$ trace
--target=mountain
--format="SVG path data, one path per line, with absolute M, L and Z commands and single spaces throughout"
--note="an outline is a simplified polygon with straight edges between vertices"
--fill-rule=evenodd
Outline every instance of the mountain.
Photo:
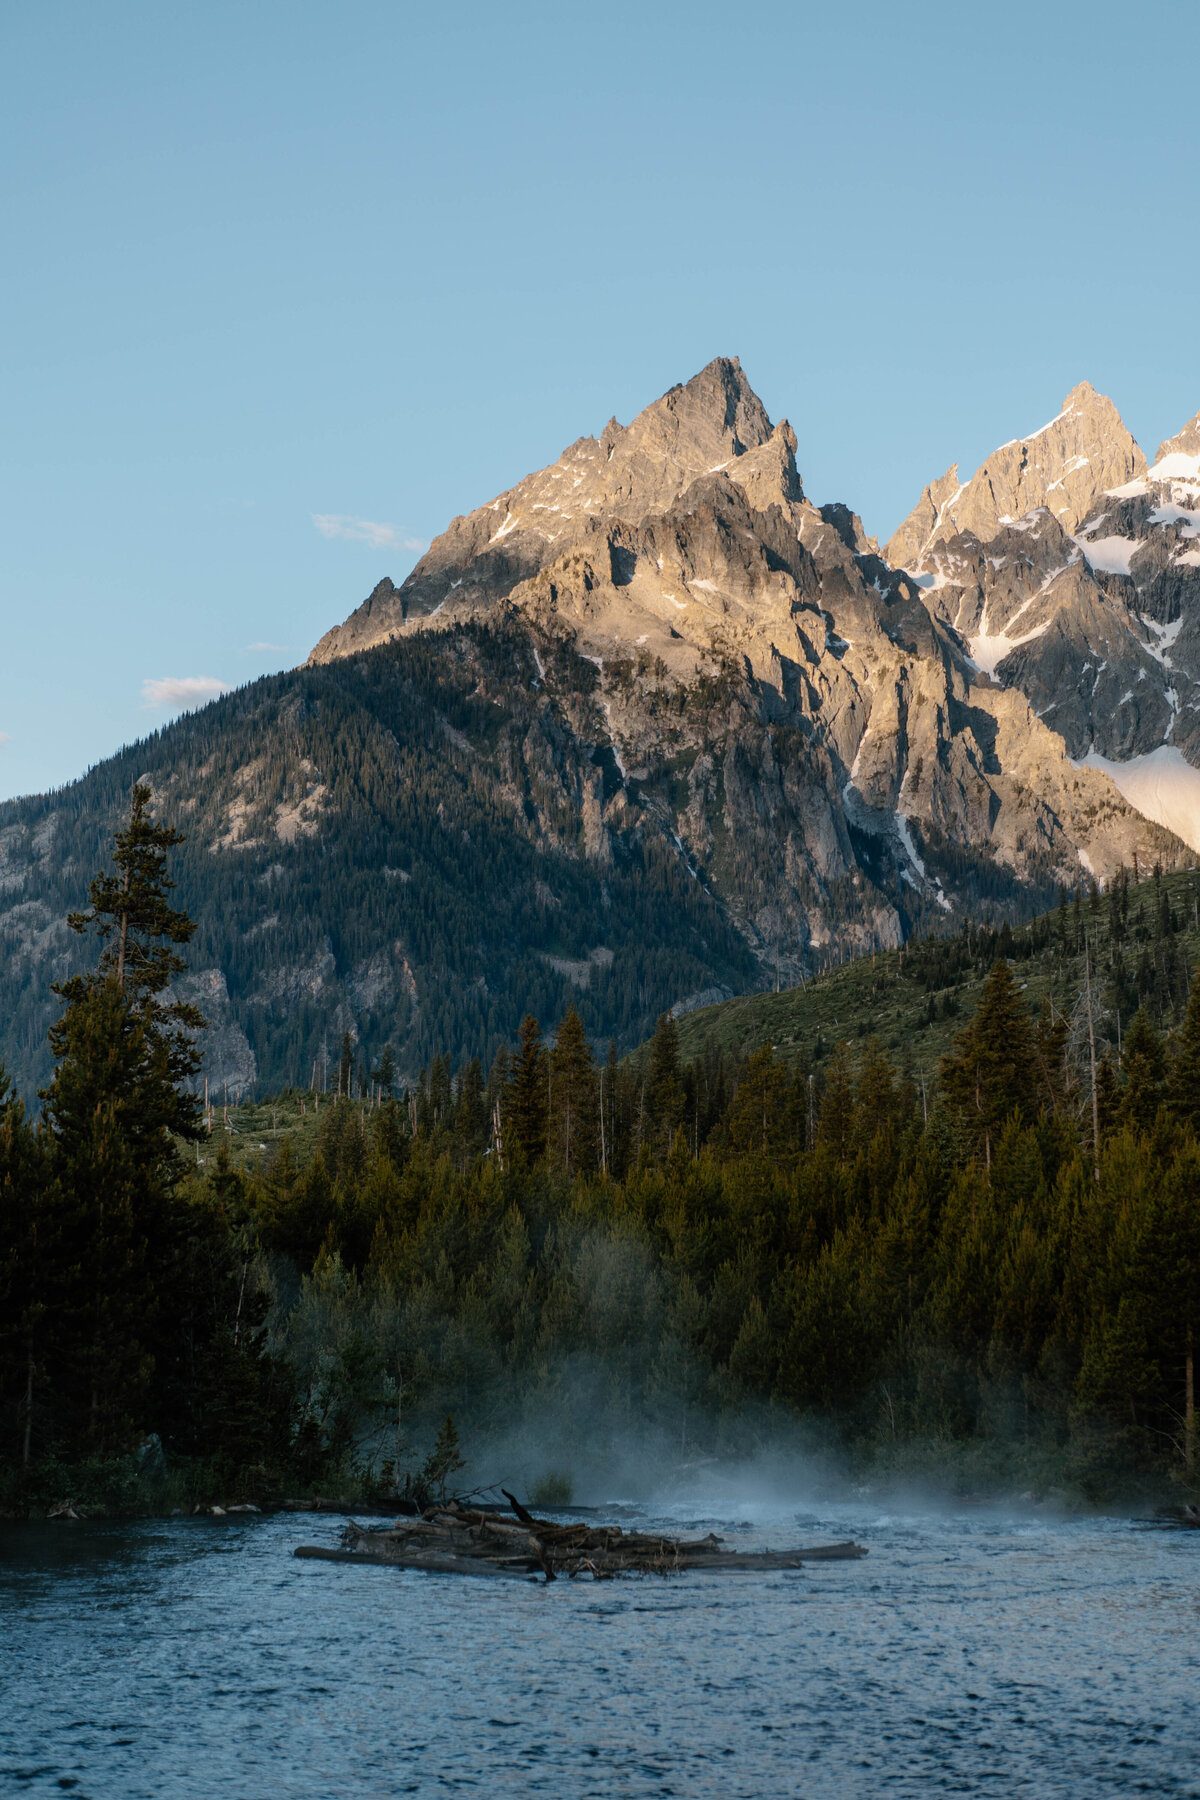
M 220 1089 L 309 1082 L 348 1031 L 368 1063 L 390 1041 L 408 1077 L 434 1054 L 492 1056 L 529 1008 L 551 1024 L 574 999 L 592 1037 L 636 1043 L 657 1016 L 785 981 L 982 912 L 1024 918 L 1089 870 L 1103 879 L 1122 863 L 1186 860 L 1185 845 L 1126 802 L 1104 770 L 1086 766 L 1038 687 L 983 648 L 1013 623 L 1020 639 L 1051 588 L 1069 645 L 1109 630 L 1122 655 L 1175 648 L 1128 612 L 1076 542 L 1101 529 L 1070 464 L 1085 454 L 1104 480 L 1123 474 L 1121 506 L 1145 483 L 1147 544 L 1166 544 L 1151 517 L 1174 474 L 1143 472 L 1108 403 L 1079 388 L 1033 458 L 1006 447 L 968 505 L 940 509 L 912 555 L 882 555 L 847 505 L 807 499 L 788 422 L 772 423 L 735 359 L 718 359 L 623 426 L 615 422 L 445 530 L 400 588 L 386 580 L 294 670 L 229 695 L 113 758 L 64 791 L 0 807 L 0 1053 L 28 1091 L 45 1073 L 48 984 L 72 967 L 79 948 L 65 928 L 140 776 L 189 838 L 179 861 L 180 897 L 198 923 L 188 984 L 212 1020 L 205 1069 Z M 1044 502 L 1070 480 L 1066 525 Z M 1012 540 L 1015 562 L 1002 581 L 995 539 Z M 1000 512 L 1032 498 L 1044 511 Z
M 1003 446 L 964 484 L 953 469 L 929 488 L 887 545 L 887 556 L 919 581 L 930 612 L 958 636 L 980 677 L 1025 695 L 1036 715 L 1060 734 L 1072 763 L 1105 771 L 1131 802 L 1200 850 L 1200 426 L 1200 416 L 1162 445 L 1150 467 L 1109 400 L 1084 384 L 1071 391 L 1058 417 L 1031 437 Z
M 922 557 L 935 541 L 961 532 L 987 539 L 996 525 L 1018 519 L 1045 507 L 1068 533 L 1078 529 L 1101 493 L 1145 473 L 1145 457 L 1125 427 L 1113 402 L 1083 381 L 1068 394 L 1057 417 L 1026 438 L 1012 440 L 998 448 L 965 483 L 959 480 L 957 463 L 924 491 L 921 501 L 889 541 L 885 552 L 894 566 L 905 567 Z

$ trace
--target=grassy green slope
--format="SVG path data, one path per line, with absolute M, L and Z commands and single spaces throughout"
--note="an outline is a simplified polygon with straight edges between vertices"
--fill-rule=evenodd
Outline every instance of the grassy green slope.
M 1016 929 L 998 945 L 992 932 L 969 952 L 964 940 L 931 940 L 856 960 L 788 991 L 739 997 L 689 1014 L 679 1021 L 680 1048 L 685 1059 L 699 1055 L 706 1039 L 739 1056 L 770 1043 L 782 1059 L 819 1061 L 836 1043 L 877 1036 L 886 1052 L 909 1064 L 915 1076 L 931 1076 L 956 1033 L 973 1014 L 979 989 L 997 948 L 1007 952 L 1035 1013 L 1045 999 L 1062 1013 L 1076 1005 L 1086 980 L 1083 948 L 1061 949 L 1057 910 Z M 1162 875 L 1160 891 L 1152 877 L 1129 887 L 1126 936 L 1121 948 L 1125 980 L 1116 979 L 1110 935 L 1110 898 L 1102 895 L 1095 906 L 1083 900 L 1082 919 L 1091 948 L 1091 962 L 1101 1040 L 1116 1039 L 1118 1014 L 1124 1029 L 1140 1000 L 1162 1028 L 1169 1028 L 1180 1014 L 1180 995 L 1200 956 L 1200 873 L 1193 869 Z M 1175 929 L 1168 937 L 1155 933 L 1159 892 L 1170 902 Z M 1068 939 L 1075 937 L 1073 902 L 1067 904 Z

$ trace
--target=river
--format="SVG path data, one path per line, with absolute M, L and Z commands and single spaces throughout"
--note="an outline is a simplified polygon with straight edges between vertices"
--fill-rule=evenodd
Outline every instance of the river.
M 0 1532 L 0 1792 L 90 1800 L 340 1800 L 341 1796 L 687 1797 L 691 1800 L 835 1800 L 884 1796 L 1200 1796 L 1200 1532 L 1159 1530 L 1116 1518 L 1062 1519 L 1028 1511 L 890 1506 L 862 1499 L 837 1505 L 724 1503 L 719 1514 L 678 1505 L 637 1516 L 666 1529 L 718 1529 L 746 1547 L 856 1537 L 871 1549 L 865 1561 L 812 1565 L 798 1573 L 633 1579 L 602 1584 L 485 1581 L 293 1559 L 297 1542 L 336 1543 L 341 1521 L 325 1516 L 34 1525 Z

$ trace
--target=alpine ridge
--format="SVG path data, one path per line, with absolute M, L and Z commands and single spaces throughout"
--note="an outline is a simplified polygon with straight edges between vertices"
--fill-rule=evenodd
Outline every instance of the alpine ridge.
M 592 1037 L 634 1041 L 669 1007 L 679 1012 L 988 912 L 1017 919 L 1051 902 L 1057 889 L 1134 861 L 1178 863 L 1197 840 L 1185 811 L 1118 790 L 1129 771 L 1190 782 L 1199 739 L 1189 687 L 1196 626 L 1197 420 L 1147 465 L 1110 402 L 1082 383 L 1047 428 L 999 449 L 972 479 L 935 482 L 883 553 L 847 504 L 807 498 L 789 423 L 773 424 L 736 359 L 719 358 L 622 426 L 615 421 L 446 528 L 399 588 L 387 579 L 293 671 L 225 697 L 94 770 L 72 789 L 0 807 L 0 989 L 7 1034 L 0 1053 L 28 1089 L 38 1079 L 49 983 L 71 967 L 64 923 L 137 776 L 190 838 L 181 858 L 180 896 L 199 924 L 189 984 L 213 1023 L 206 1045 L 210 1083 L 311 1082 L 347 1032 L 365 1066 L 390 1042 L 408 1078 L 434 1053 L 491 1056 L 529 1009 L 551 1020 L 573 999 Z
M 1032 437 L 1000 447 L 965 484 L 954 469 L 929 488 L 887 545 L 888 557 L 919 580 L 928 606 L 961 640 L 980 675 L 1023 694 L 1039 718 L 1053 726 L 1073 763 L 1105 771 L 1133 804 L 1200 849 L 1200 415 L 1160 447 L 1150 467 L 1109 400 L 1084 383 L 1072 390 L 1057 418 Z

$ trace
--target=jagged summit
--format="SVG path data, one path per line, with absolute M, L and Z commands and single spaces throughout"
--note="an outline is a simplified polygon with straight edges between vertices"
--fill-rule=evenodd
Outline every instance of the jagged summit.
M 958 634 L 980 676 L 1021 691 L 1037 715 L 1061 735 L 1070 758 L 1104 770 L 1138 809 L 1200 847 L 1200 415 L 1161 445 L 1151 468 L 1108 399 L 1084 382 L 1071 391 L 1056 419 L 1031 436 L 1000 447 L 965 485 L 954 468 L 930 487 L 888 546 L 889 557 L 920 581 L 929 610 Z
M 588 535 L 594 521 L 619 519 L 631 525 L 670 509 L 695 482 L 725 470 L 757 507 L 803 498 L 795 461 L 796 437 L 785 420 L 775 427 L 735 358 L 720 357 L 649 405 L 625 428 L 612 418 L 598 438 L 580 437 L 552 466 L 534 473 L 486 505 L 451 522 L 398 590 L 381 583 L 363 606 L 320 640 L 309 660 L 316 664 L 370 647 L 396 634 L 406 623 L 486 599 L 493 603 Z
M 1200 413 L 1199 411 L 1174 437 L 1161 441 L 1156 453 L 1154 473 L 1168 478 L 1172 475 L 1200 474 Z M 1183 466 L 1163 468 L 1168 458 L 1183 458 L 1191 465 L 1188 469 Z
M 1068 393 L 1057 416 L 1035 432 L 1000 445 L 966 483 L 959 481 L 957 465 L 925 489 L 916 507 L 888 542 L 885 553 L 893 566 L 916 569 L 935 543 L 966 531 L 985 543 L 1001 527 L 1040 507 L 1048 507 L 1069 534 L 1078 531 L 1104 493 L 1144 474 L 1147 462 L 1112 401 L 1084 380 Z
M 598 672 L 597 700 L 583 701 L 591 675 L 565 704 L 633 780 L 656 768 L 689 766 L 689 802 L 673 828 L 697 868 L 709 863 L 725 833 L 748 843 L 753 833 L 739 758 L 775 755 L 742 735 L 778 729 L 798 734 L 773 831 L 786 833 L 788 877 L 814 895 L 801 914 L 792 891 L 774 916 L 818 942 L 836 927 L 826 896 L 838 880 L 863 880 L 856 942 L 889 941 L 902 933 L 896 902 L 952 909 L 954 886 L 932 873 L 932 841 L 983 843 L 1019 880 L 1040 879 L 1048 867 L 1110 869 L 1141 832 L 1104 781 L 1071 772 L 1060 739 L 995 672 L 1009 652 L 1040 636 L 1072 600 L 1085 620 L 1104 606 L 1084 557 L 1068 535 L 1098 490 L 1146 464 L 1109 400 L 1080 383 L 1048 426 L 998 450 L 966 485 L 953 470 L 927 490 L 919 540 L 951 545 L 958 562 L 923 578 L 895 572 L 845 504 L 816 507 L 803 495 L 790 425 L 774 425 L 735 358 L 719 358 L 622 425 L 574 442 L 558 461 L 448 527 L 399 590 L 385 583 L 312 653 L 315 664 L 415 633 L 448 633 L 479 619 L 528 631 L 533 679 L 544 684 L 558 644 Z M 732 738 L 722 726 L 719 769 L 711 725 L 696 729 L 691 699 L 733 680 L 745 684 Z M 970 519 L 984 532 L 1012 531 L 1018 539 L 1010 572 L 999 585 L 996 558 L 975 551 Z M 597 845 L 634 803 L 625 786 L 588 825 Z M 1155 682 L 1145 689 L 1146 717 L 1163 699 Z M 875 845 L 862 866 L 855 842 Z M 763 859 L 783 853 L 762 840 Z M 761 944 L 767 927 L 746 925 Z

